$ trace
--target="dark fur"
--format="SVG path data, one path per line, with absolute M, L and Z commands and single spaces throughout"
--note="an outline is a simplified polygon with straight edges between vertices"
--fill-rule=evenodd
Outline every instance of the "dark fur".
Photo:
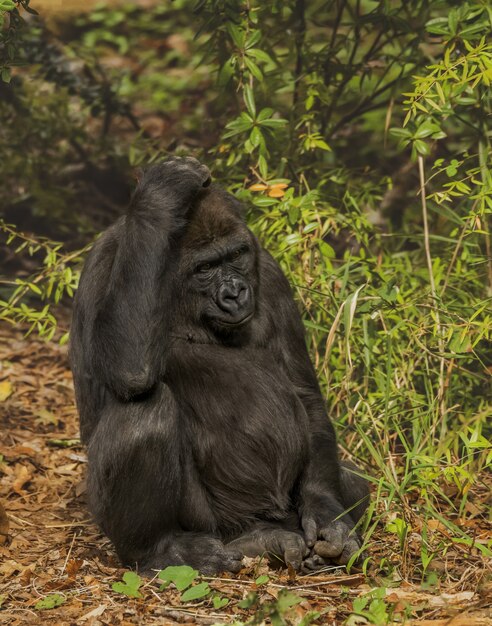
M 149 168 L 136 190 L 127 214 L 101 236 L 86 261 L 74 307 L 71 344 L 71 358 L 83 441 L 88 445 L 90 506 L 100 526 L 112 540 L 123 563 L 148 569 L 186 563 L 206 572 L 239 571 L 243 554 L 275 553 L 297 567 L 318 567 L 327 555 L 345 563 L 361 544 L 352 527 L 364 511 L 365 503 L 345 515 L 343 510 L 368 497 L 366 482 L 339 466 L 334 430 L 328 418 L 304 340 L 303 326 L 284 273 L 243 223 L 236 200 L 216 187 L 205 188 L 209 181 L 208 170 L 193 159 L 174 159 Z M 224 326 L 252 311 L 252 319 L 237 326 Z M 215 258 L 212 272 L 204 263 Z

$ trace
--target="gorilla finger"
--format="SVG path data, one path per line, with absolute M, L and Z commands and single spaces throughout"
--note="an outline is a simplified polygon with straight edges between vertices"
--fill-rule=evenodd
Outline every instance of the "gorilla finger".
M 328 525 L 323 527 L 320 531 L 321 538 L 334 546 L 336 545 L 340 547 L 339 555 L 351 535 L 351 528 L 344 522 L 340 520 L 335 520 Z
M 200 185 L 205 187 L 211 184 L 211 176 L 209 168 L 202 164 L 194 157 L 187 157 L 171 156 L 160 164 L 161 166 L 179 170 L 182 176 L 187 174 L 196 177 Z
M 291 564 L 295 570 L 299 570 L 301 565 L 302 560 L 308 551 L 304 541 L 301 537 L 290 539 L 284 544 L 284 560 L 286 564 Z
M 302 526 L 303 528 L 305 541 L 308 547 L 312 547 L 315 543 L 317 538 L 317 525 L 314 519 L 309 517 L 307 517 L 302 519 Z
M 353 555 L 361 548 L 358 542 L 352 539 L 346 543 L 342 552 L 336 560 L 337 564 L 344 565 L 348 564 Z
M 183 159 L 183 163 L 186 168 L 191 170 L 197 173 L 199 177 L 201 183 L 203 187 L 209 186 L 211 182 L 211 175 L 210 171 L 207 166 L 201 163 L 195 158 L 190 156 Z
M 331 558 L 338 557 L 344 549 L 343 543 L 339 543 L 337 542 L 333 543 L 326 541 L 317 541 L 314 546 L 313 549 L 316 554 L 324 558 L 330 559 Z
M 303 561 L 301 565 L 301 571 L 304 573 L 312 573 L 312 572 L 320 569 L 328 564 L 327 561 L 317 554 L 313 554 L 313 555 Z
M 243 556 L 243 555 L 242 551 L 233 547 L 229 548 L 227 547 L 229 546 L 225 546 L 226 557 L 230 558 L 234 560 L 242 560 Z
M 207 571 L 209 568 L 213 576 L 225 572 L 237 573 L 243 568 L 242 555 L 240 552 L 234 550 L 230 552 L 225 552 L 221 555 L 211 559 L 209 563 L 206 567 Z M 205 569 L 201 569 L 206 573 L 211 573 L 209 572 L 205 572 Z
M 227 563 L 225 569 L 225 571 L 231 572 L 236 574 L 240 572 L 244 565 L 243 564 L 242 559 L 240 560 L 236 560 L 230 559 Z
M 226 550 L 229 552 L 233 550 L 238 554 L 240 552 L 243 556 L 254 557 L 259 555 L 264 552 L 263 548 L 260 546 L 256 540 L 249 538 L 245 539 L 243 538 L 239 538 L 226 545 Z

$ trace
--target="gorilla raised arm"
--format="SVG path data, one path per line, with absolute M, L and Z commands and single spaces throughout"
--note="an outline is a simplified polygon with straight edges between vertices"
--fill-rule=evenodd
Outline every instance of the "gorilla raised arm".
M 362 545 L 353 527 L 364 511 L 368 490 L 364 480 L 339 464 L 335 438 L 306 349 L 302 323 L 283 273 L 242 221 L 236 199 L 210 184 L 209 171 L 194 159 L 173 158 L 148 168 L 136 190 L 126 214 L 102 235 L 86 260 L 74 306 L 71 345 L 71 359 L 83 441 L 88 445 L 89 468 L 88 487 L 90 507 L 98 523 L 113 542 L 123 563 L 145 570 L 186 563 L 206 573 L 240 570 L 242 555 L 273 554 L 297 568 L 314 569 L 330 559 L 344 564 Z

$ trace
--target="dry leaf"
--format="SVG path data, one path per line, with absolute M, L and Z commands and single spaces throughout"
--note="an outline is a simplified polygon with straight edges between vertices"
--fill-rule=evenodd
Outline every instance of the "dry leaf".
M 264 191 L 268 189 L 267 185 L 259 183 L 256 183 L 247 188 L 251 191 Z
M 268 196 L 274 198 L 279 198 L 285 195 L 285 190 L 280 188 L 274 187 L 272 187 L 268 192 Z
M 97 607 L 79 618 L 81 621 L 86 620 L 92 618 L 98 617 L 103 614 L 107 607 L 107 605 L 103 604 L 102 604 Z
M 13 560 L 4 560 L 0 565 L 0 573 L 3 577 L 8 578 L 14 573 L 22 571 L 24 568 L 24 566 Z
M 41 410 L 37 412 L 37 419 L 34 420 L 37 425 L 57 425 L 59 420 L 53 413 L 45 409 L 41 409 Z
M 0 545 L 4 544 L 7 540 L 9 531 L 9 521 L 3 505 L 0 502 Z
M 15 472 L 16 477 L 12 485 L 13 490 L 19 495 L 23 495 L 23 491 L 22 489 L 25 484 L 33 477 L 27 466 L 18 464 L 16 467 L 16 474 Z
M 428 519 L 427 525 L 428 529 L 435 531 L 437 530 L 442 532 L 446 531 L 446 527 L 438 520 L 434 519 L 430 519 L 429 521 Z
M 80 569 L 83 564 L 83 560 L 74 558 L 70 560 L 67 564 L 66 568 L 66 572 L 68 576 L 73 578 L 77 573 Z
M 2 402 L 6 400 L 13 392 L 13 385 L 7 380 L 0 382 L 0 402 Z

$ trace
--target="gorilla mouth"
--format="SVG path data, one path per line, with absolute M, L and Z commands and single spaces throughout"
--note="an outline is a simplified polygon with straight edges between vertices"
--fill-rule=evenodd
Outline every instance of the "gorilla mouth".
M 247 315 L 239 320 L 229 321 L 223 319 L 215 318 L 214 321 L 217 325 L 229 328 L 239 327 L 245 324 L 251 320 L 255 312 L 252 312 Z

